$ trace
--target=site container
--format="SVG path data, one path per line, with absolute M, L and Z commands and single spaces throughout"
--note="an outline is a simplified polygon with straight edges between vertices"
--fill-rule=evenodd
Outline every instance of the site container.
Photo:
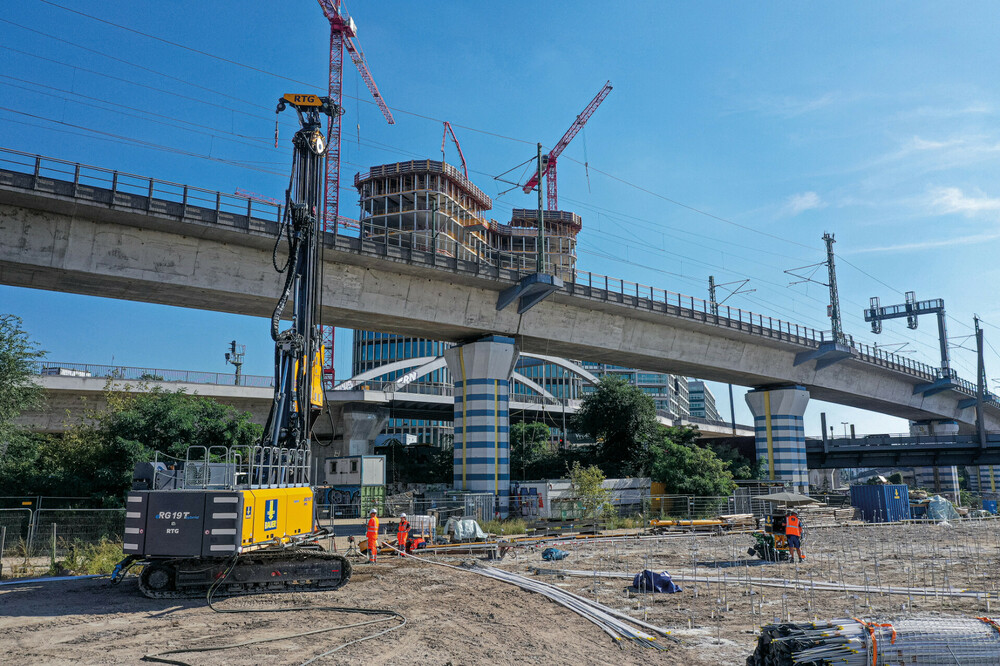
M 896 485 L 851 485 L 851 505 L 859 510 L 862 519 L 868 522 L 893 522 L 910 519 L 910 509 L 908 493 L 908 486 L 902 484 Z
M 998 500 L 989 500 L 983 499 L 983 509 L 993 514 L 997 514 L 998 504 Z

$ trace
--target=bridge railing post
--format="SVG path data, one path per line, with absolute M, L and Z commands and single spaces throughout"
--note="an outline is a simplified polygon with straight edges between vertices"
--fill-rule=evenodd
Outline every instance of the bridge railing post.
M 34 165 L 32 183 L 32 190 L 37 189 L 38 182 L 40 173 L 41 161 L 41 156 L 37 155 L 35 156 Z
M 215 223 L 219 223 L 220 219 L 221 203 L 221 193 L 216 191 Z
M 146 212 L 148 213 L 151 209 L 151 204 L 153 199 L 154 189 L 154 181 L 151 177 L 148 182 L 148 187 L 146 205 Z
M 114 207 L 116 201 L 119 175 L 118 171 L 114 171 L 113 173 L 111 193 L 110 207 Z
M 80 164 L 76 163 L 74 170 L 74 177 L 72 189 L 72 196 L 76 198 L 78 189 L 80 176 Z
M 187 185 L 183 185 L 182 206 L 182 213 L 181 217 L 186 219 L 187 215 L 188 203 L 189 193 L 189 189 Z

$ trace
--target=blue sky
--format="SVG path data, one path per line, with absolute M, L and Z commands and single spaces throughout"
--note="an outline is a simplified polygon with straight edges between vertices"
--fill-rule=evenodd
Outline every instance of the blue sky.
M 988 3 L 881 2 L 877 3 L 552 3 L 356 2 L 349 4 L 373 75 L 398 122 L 388 127 L 350 63 L 346 64 L 343 183 L 368 166 L 417 157 L 440 158 L 441 120 L 453 122 L 475 182 L 497 201 L 492 217 L 504 222 L 512 207 L 532 207 L 535 200 L 492 179 L 532 156 L 537 140 L 550 147 L 609 78 L 615 89 L 559 161 L 560 207 L 582 215 L 578 267 L 704 298 L 709 274 L 721 283 L 748 278 L 755 293 L 732 297 L 726 304 L 825 329 L 826 288 L 815 284 L 789 286 L 784 270 L 823 261 L 823 232 L 835 233 L 845 330 L 864 342 L 908 343 L 912 358 L 938 366 L 936 325 L 927 319 L 913 332 L 896 320 L 877 338 L 861 317 L 871 295 L 896 304 L 911 289 L 921 298 L 945 298 L 954 365 L 970 380 L 976 375 L 970 335 L 973 312 L 985 319 L 987 341 L 998 336 L 1000 305 L 989 285 L 997 281 L 996 253 L 1000 250 L 1000 137 L 995 75 L 1000 63 L 995 5 Z M 99 2 L 25 0 L 5 7 L 0 30 L 0 146 L 230 192 L 238 187 L 280 198 L 287 176 L 293 116 L 282 117 L 280 148 L 273 148 L 274 100 L 284 92 L 326 89 L 328 26 L 316 2 L 245 2 L 240 4 Z M 53 360 L 226 372 L 223 352 L 233 337 L 247 345 L 246 374 L 270 374 L 272 354 L 266 320 L 0 286 L 0 311 L 17 314 Z M 901 432 L 903 420 L 815 402 L 807 413 L 807 433 L 817 433 L 824 408 L 831 423 L 855 422 L 860 432 Z M 67 11 L 61 5 L 219 57 L 212 58 Z M 338 376 L 349 372 L 349 334 L 339 334 Z M 343 189 L 341 214 L 356 217 L 356 191 Z M 1000 355 L 987 348 L 987 370 L 1000 377 Z M 726 414 L 725 386 L 712 385 Z M 750 418 L 738 391 L 737 419 Z M 139 146 L 137 139 L 187 154 Z

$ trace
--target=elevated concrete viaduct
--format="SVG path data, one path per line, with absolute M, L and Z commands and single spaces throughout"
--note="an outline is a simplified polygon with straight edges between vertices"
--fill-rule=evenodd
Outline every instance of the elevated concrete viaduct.
M 716 316 L 699 300 L 583 272 L 523 316 L 511 308 L 496 310 L 498 293 L 516 282 L 519 273 L 484 262 L 466 262 L 404 247 L 383 245 L 344 236 L 327 235 L 324 259 L 325 269 L 322 318 L 325 324 L 383 331 L 464 343 L 492 334 L 512 336 L 523 351 L 585 359 L 760 388 L 800 386 L 812 397 L 914 420 L 955 420 L 967 431 L 975 421 L 969 382 L 940 378 L 933 368 L 855 345 L 836 362 L 823 366 L 821 332 L 723 306 Z M 279 218 L 261 219 L 254 215 L 251 201 L 243 213 L 224 210 L 217 193 L 214 207 L 190 205 L 186 186 L 183 200 L 157 198 L 159 180 L 127 192 L 118 187 L 100 188 L 28 173 L 0 170 L 0 283 L 21 286 L 268 317 L 277 298 L 279 283 L 271 262 Z M 986 413 L 987 429 L 1000 430 L 1000 406 L 991 400 Z

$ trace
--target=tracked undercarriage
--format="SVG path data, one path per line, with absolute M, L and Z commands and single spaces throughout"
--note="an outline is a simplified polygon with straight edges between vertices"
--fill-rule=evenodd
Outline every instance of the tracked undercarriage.
M 350 579 L 352 568 L 350 561 L 341 555 L 314 549 L 297 548 L 289 549 L 261 550 L 226 558 L 182 558 L 154 561 L 146 565 L 139 577 L 139 588 L 145 596 L 152 598 L 179 598 L 204 597 L 213 583 L 225 577 L 213 592 L 213 597 L 234 596 L 276 591 L 334 590 L 344 585 Z

